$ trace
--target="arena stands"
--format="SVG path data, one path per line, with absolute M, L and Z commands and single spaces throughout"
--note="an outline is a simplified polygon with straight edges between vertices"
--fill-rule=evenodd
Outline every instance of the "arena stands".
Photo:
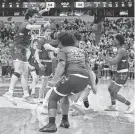
M 102 23 L 101 29 L 99 31 L 99 25 L 94 23 L 95 22 L 85 22 L 84 20 L 78 19 L 70 20 L 64 19 L 66 20 L 60 19 L 62 20 L 55 19 L 57 20 L 53 19 L 51 21 L 52 28 L 51 33 L 51 37 L 54 41 L 56 39 L 58 34 L 62 31 L 69 31 L 73 32 L 74 30 L 78 31 L 82 34 L 84 42 L 85 47 L 84 47 L 89 53 L 89 57 L 93 65 L 92 65 L 99 77 L 103 77 L 104 79 L 108 79 L 112 76 L 115 71 L 115 67 L 110 67 L 107 65 L 105 65 L 104 61 L 102 61 L 98 55 L 98 52 L 101 51 L 110 56 L 114 57 L 117 50 L 114 48 L 112 43 L 115 35 L 118 33 L 123 34 L 125 38 L 125 44 L 129 53 L 130 57 L 129 66 L 131 74 L 130 72 L 129 78 L 132 79 L 134 78 L 133 72 L 134 64 L 134 53 L 133 55 L 134 50 L 133 46 L 134 42 L 134 33 L 133 28 L 134 20 L 132 19 L 126 19 L 120 18 L 116 20 L 112 20 L 106 19 Z M 16 22 L 18 23 L 12 22 L 4 22 L 6 23 L 1 22 L 1 26 L 0 37 L 1 37 L 0 42 L 0 62 L 2 73 L 0 73 L 4 76 L 11 76 L 12 69 L 11 64 L 10 62 L 9 64 L 10 54 L 10 48 L 12 45 L 13 39 L 17 31 L 17 27 L 22 23 L 20 22 Z M 96 52 L 91 52 L 92 49 L 96 50 Z

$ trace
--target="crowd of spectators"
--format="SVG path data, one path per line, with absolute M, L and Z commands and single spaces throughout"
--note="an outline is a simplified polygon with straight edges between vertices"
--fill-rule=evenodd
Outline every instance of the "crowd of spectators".
M 98 48 L 98 52 L 101 51 L 105 54 L 113 58 L 114 57 L 115 57 L 117 53 L 117 49 L 113 46 L 113 41 L 116 34 L 122 34 L 124 36 L 125 42 L 125 47 L 129 53 L 129 78 L 132 79 L 134 78 L 134 66 L 135 62 L 134 57 L 134 29 L 134 19 L 127 19 L 119 18 L 121 19 L 114 20 L 110 20 L 106 19 L 103 24 L 101 29 L 102 35 L 100 39 L 100 42 L 94 47 Z M 107 65 L 101 58 L 100 63 L 105 70 L 104 73 L 105 77 L 112 76 L 112 71 L 107 71 L 109 70 L 113 70 L 115 73 L 116 69 L 116 66 L 113 66 Z M 95 63 L 98 63 L 99 65 L 99 61 L 100 57 L 98 57 L 98 53 L 97 52 L 97 57 L 95 59 Z
M 13 20 L 13 22 L 8 21 L 10 22 L 2 22 L 1 20 L 0 33 L 2 42 L 3 41 L 13 40 L 15 34 L 17 30 L 16 24 Z
M 78 31 L 82 34 L 82 39 L 81 43 L 84 49 L 88 52 L 91 65 L 94 70 L 98 76 L 98 77 L 102 77 L 105 79 L 109 79 L 113 74 L 116 70 L 116 66 L 111 66 L 105 63 L 99 56 L 99 52 L 102 52 L 107 55 L 113 57 L 115 57 L 117 53 L 117 49 L 113 46 L 113 42 L 115 35 L 119 33 L 124 35 L 125 39 L 125 46 L 126 48 L 129 52 L 129 68 L 130 72 L 129 74 L 129 78 L 132 79 L 134 78 L 134 33 L 133 29 L 134 25 L 134 20 L 132 19 L 127 19 L 109 20 L 107 19 L 103 22 L 102 22 L 99 41 L 97 41 L 97 36 L 99 36 L 99 35 L 96 35 L 98 24 L 96 24 L 89 22 L 82 21 L 81 19 L 67 20 L 68 19 L 62 20 L 57 20 L 53 19 L 55 20 L 51 20 L 52 28 L 51 33 L 51 37 L 54 41 L 56 39 L 58 34 L 62 31 L 69 31 L 71 32 Z M 10 43 L 12 43 L 13 37 L 15 34 L 17 30 L 16 25 L 15 27 L 15 22 L 11 22 L 13 23 L 6 23 L 5 22 L 4 27 L 1 31 L 0 50 L 0 64 L 6 68 L 5 70 L 11 70 L 11 67 L 8 66 L 11 65 L 10 61 Z M 7 34 L 5 31 L 3 35 L 3 32 L 5 29 L 9 29 L 6 31 L 11 31 Z M 11 73 L 5 73 L 8 71 L 3 71 L 6 72 L 2 75 L 8 75 Z M 10 33 L 14 32 L 13 33 L 13 34 Z
M 14 37 L 17 31 L 17 27 L 15 22 L 8 22 L 10 21 L 5 22 L 1 21 L 0 24 L 0 69 L 1 67 L 0 71 L 0 75 L 5 76 L 11 76 L 11 65 L 12 65 L 10 53 L 10 44 L 14 43 L 13 42 Z

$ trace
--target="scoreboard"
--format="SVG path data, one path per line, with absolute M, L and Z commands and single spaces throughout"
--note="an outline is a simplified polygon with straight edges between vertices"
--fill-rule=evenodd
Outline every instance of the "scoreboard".
M 0 3 L 0 8 L 22 8 L 22 3 L 20 2 L 12 2 L 6 3 L 2 2 L 4 3 Z
M 107 8 L 111 7 L 109 8 L 113 7 L 114 8 L 121 7 L 125 8 L 123 7 L 132 7 L 134 3 L 132 2 L 63 2 L 59 3 L 51 2 L 45 2 L 46 7 L 51 8 Z M 35 7 L 41 4 L 43 2 L 12 2 L 6 3 L 2 2 L 2 4 L 0 1 L 0 9 L 3 8 L 24 8 Z
M 112 8 L 117 7 L 132 7 L 132 2 L 76 2 L 75 5 L 76 8 L 101 8 L 114 7 Z

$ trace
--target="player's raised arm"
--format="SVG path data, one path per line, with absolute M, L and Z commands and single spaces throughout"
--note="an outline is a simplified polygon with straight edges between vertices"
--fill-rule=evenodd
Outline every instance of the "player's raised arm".
M 37 20 L 38 15 L 46 11 L 48 11 L 48 9 L 44 9 L 40 11 L 36 10 L 28 10 L 25 15 L 25 19 L 29 19 L 30 20 L 30 23 L 26 25 L 26 29 L 31 30 L 38 30 L 42 28 L 45 28 L 50 26 L 50 23 L 47 21 L 45 24 L 41 25 L 34 24 Z M 35 15 L 33 16 L 31 15 L 34 11 Z M 28 17 L 29 15 L 29 18 Z
M 50 11 L 50 8 L 46 8 L 44 9 L 39 11 L 40 16 L 41 15 L 45 12 L 46 12 Z
M 41 29 L 41 25 L 37 25 L 30 24 L 26 25 L 26 29 L 33 30 L 37 30 Z
M 124 52 L 125 51 L 121 49 L 121 50 L 118 51 L 118 55 L 113 59 L 109 57 L 103 56 L 105 55 L 100 54 L 100 56 L 104 59 L 110 64 L 114 65 L 118 63 L 122 58 Z
M 54 53 L 58 53 L 59 52 L 59 48 L 56 48 L 52 46 L 48 43 L 46 43 L 45 45 L 44 43 L 44 47 L 46 50 L 50 50 L 54 52 Z

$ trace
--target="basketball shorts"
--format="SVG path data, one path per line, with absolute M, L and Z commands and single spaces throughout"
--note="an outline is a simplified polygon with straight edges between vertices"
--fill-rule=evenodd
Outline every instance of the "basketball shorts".
M 44 69 L 42 70 L 40 69 L 39 75 L 42 76 L 50 76 L 52 72 L 52 62 L 42 62 L 43 66 L 44 64 Z
M 32 63 L 34 64 L 30 63 L 30 65 L 35 67 L 35 69 L 31 70 L 30 68 L 29 70 L 30 72 L 35 71 L 37 75 L 39 75 L 40 69 L 38 65 L 39 64 Z
M 72 74 L 65 76 L 65 75 L 61 77 L 61 78 L 56 85 L 56 88 L 54 90 L 57 94 L 64 97 L 70 95 L 78 93 L 84 90 L 89 83 L 89 78 L 86 76 L 85 76 L 78 74 Z
M 11 49 L 11 53 L 12 59 L 13 61 L 18 60 L 25 62 L 27 62 L 27 57 L 26 56 L 27 50 L 24 48 L 20 48 L 16 46 L 13 46 Z
M 120 73 L 117 72 L 116 73 L 113 77 L 112 80 L 115 84 L 119 86 L 123 86 L 127 81 L 128 77 L 128 72 L 120 72 L 122 73 L 118 72 Z

